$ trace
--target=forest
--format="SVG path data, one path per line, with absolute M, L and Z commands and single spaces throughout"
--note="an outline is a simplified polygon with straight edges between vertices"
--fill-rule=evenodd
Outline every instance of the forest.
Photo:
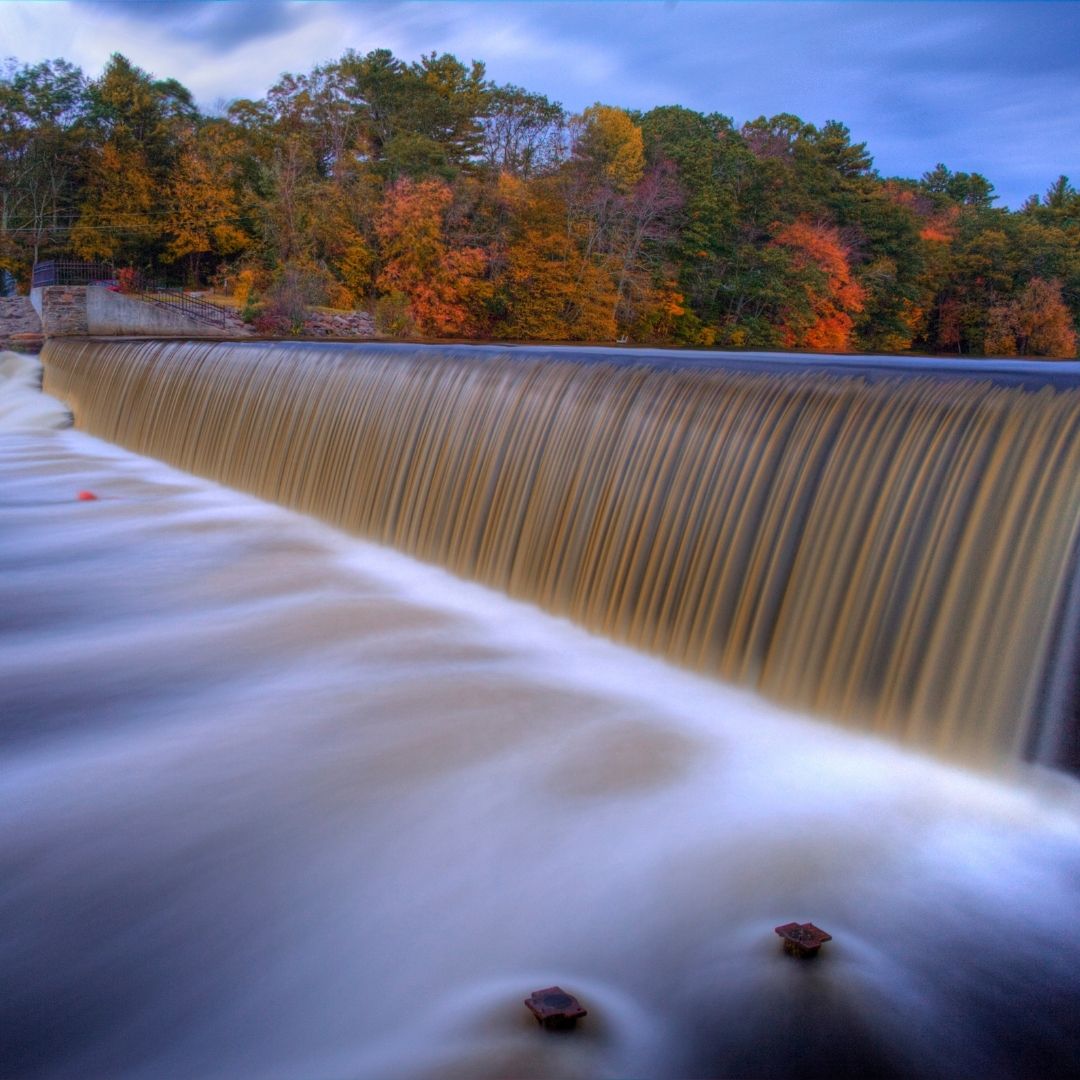
M 916 180 L 881 176 L 869 152 L 839 120 L 816 126 L 788 113 L 736 125 L 728 116 L 670 105 L 638 112 L 598 103 L 574 115 L 540 93 L 488 80 L 483 64 L 432 53 L 410 63 L 385 50 L 351 52 L 302 74 L 285 74 L 260 100 L 236 100 L 207 115 L 178 80 L 156 78 L 117 53 L 95 79 L 64 60 L 0 64 L 0 276 L 26 290 L 34 261 L 67 256 L 160 273 L 227 297 L 261 333 L 296 333 L 311 306 L 369 310 L 381 333 L 409 337 L 655 343 L 703 347 L 1073 357 L 1080 323 L 1080 194 L 1063 175 L 1015 211 L 998 206 L 989 179 L 940 165 Z

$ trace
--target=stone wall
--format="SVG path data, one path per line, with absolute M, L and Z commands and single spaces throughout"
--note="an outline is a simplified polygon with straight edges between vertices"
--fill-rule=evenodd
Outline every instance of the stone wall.
M 31 290 L 31 300 L 40 317 L 45 336 L 86 336 L 89 332 L 87 316 L 87 288 L 83 286 L 48 286 Z
M 0 348 L 23 347 L 35 347 L 40 344 L 42 336 L 42 325 L 40 319 L 29 298 L 18 297 L 0 297 Z
M 23 312 L 31 302 L 41 321 L 34 316 L 35 331 L 48 337 L 129 336 L 203 338 L 232 338 L 249 336 L 252 331 L 237 314 L 224 309 L 228 324 L 219 327 L 187 315 L 182 310 L 120 293 L 103 286 L 49 286 L 33 289 L 30 298 L 13 298 Z M 303 331 L 305 337 L 364 338 L 375 336 L 375 326 L 368 312 L 315 312 L 310 314 Z M 3 340 L 3 325 L 0 321 L 0 340 Z

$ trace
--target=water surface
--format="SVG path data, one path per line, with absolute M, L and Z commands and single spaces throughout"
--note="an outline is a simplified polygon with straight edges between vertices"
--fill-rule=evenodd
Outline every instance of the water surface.
M 837 1076 L 1070 1077 L 1079 1056 L 1080 791 L 1071 778 L 1027 768 L 1005 778 L 967 772 L 779 710 L 757 698 L 593 637 L 563 621 L 395 553 L 71 431 L 45 429 L 65 419 L 56 407 L 0 437 L 0 947 L 5 975 L 0 1018 L 0 1073 L 23 1077 L 239 1078 Z M 573 1036 L 544 1034 L 520 1003 L 532 990 L 557 983 L 581 997 L 590 1014 Z M 835 935 L 817 962 L 801 965 L 781 952 L 774 925 L 810 919 Z

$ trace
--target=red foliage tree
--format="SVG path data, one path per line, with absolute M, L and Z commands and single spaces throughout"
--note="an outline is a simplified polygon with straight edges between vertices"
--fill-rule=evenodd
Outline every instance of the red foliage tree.
M 853 314 L 862 310 L 865 292 L 852 276 L 847 251 L 836 229 L 828 225 L 801 220 L 783 227 L 776 233 L 773 243 L 787 251 L 794 274 L 788 298 L 781 310 L 781 337 L 786 347 L 792 347 L 843 352 L 852 349 Z

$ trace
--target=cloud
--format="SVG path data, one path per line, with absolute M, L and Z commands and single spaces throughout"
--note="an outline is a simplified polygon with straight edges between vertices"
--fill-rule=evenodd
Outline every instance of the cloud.
M 262 95 L 283 71 L 303 71 L 353 48 L 360 52 L 384 46 L 409 61 L 433 50 L 485 61 L 491 78 L 540 91 L 576 111 L 597 100 L 637 108 L 674 103 L 743 120 L 786 110 L 816 123 L 839 118 L 868 146 L 886 174 L 917 175 L 940 160 L 957 169 L 985 172 L 1013 206 L 1064 171 L 1080 179 L 1080 5 L 1053 3 L 776 3 L 287 2 L 239 0 L 229 3 L 75 0 L 69 3 L 0 3 L 0 51 L 28 61 L 61 54 L 95 73 L 115 50 L 161 76 L 176 76 L 207 106 L 222 98 Z
M 296 30 L 305 15 L 305 6 L 291 3 L 268 2 L 264 0 L 238 0 L 210 3 L 193 0 L 131 0 L 127 3 L 108 2 L 104 0 L 72 0 L 72 14 L 78 19 L 95 21 L 103 19 L 112 24 L 120 21 L 130 26 L 141 24 L 143 33 L 182 42 L 192 42 L 222 58 L 249 43 L 269 39 L 278 39 Z

